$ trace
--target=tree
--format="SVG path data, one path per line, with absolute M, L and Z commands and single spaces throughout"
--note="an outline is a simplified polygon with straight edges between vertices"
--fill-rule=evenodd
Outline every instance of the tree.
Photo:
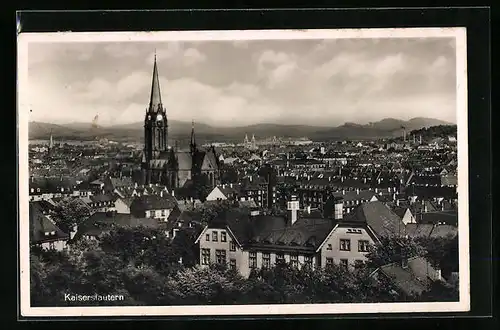
M 54 217 L 54 219 L 60 229 L 67 233 L 71 231 L 75 225 L 79 225 L 85 221 L 91 215 L 91 211 L 89 207 L 75 199 L 65 199 L 61 201 Z
M 231 203 L 227 200 L 223 200 L 221 201 L 216 201 L 204 204 L 200 210 L 201 214 L 201 221 L 206 224 L 207 223 L 211 223 L 214 221 L 223 221 L 226 213 L 231 207 Z
M 207 175 L 208 174 L 197 174 L 193 179 L 193 189 L 194 197 L 198 199 L 203 202 L 205 202 L 206 198 L 211 191 L 213 187 L 212 188 Z
M 395 262 L 399 262 L 403 258 L 409 258 L 424 255 L 425 251 L 414 239 L 406 237 L 396 236 L 382 236 L 379 243 L 369 246 L 369 252 L 366 257 L 368 258 L 367 265 L 371 268 L 375 268 Z

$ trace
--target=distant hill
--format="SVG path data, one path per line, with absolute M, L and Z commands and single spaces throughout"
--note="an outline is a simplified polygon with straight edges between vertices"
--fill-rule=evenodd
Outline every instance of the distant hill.
M 346 123 L 337 127 L 323 127 L 303 125 L 286 125 L 266 123 L 239 127 L 216 127 L 200 123 L 195 123 L 196 138 L 201 142 L 214 141 L 242 141 L 246 133 L 250 139 L 254 134 L 257 139 L 275 136 L 294 138 L 305 137 L 319 141 L 341 139 L 365 139 L 400 136 L 402 131 L 401 127 L 405 126 L 407 132 L 427 127 L 450 124 L 439 120 L 428 118 L 416 118 L 406 121 L 391 118 L 387 118 L 380 121 L 364 125 L 353 123 Z M 90 123 L 72 123 L 65 125 L 60 125 L 38 122 L 29 122 L 29 139 L 48 139 L 52 130 L 55 139 L 78 140 L 90 140 L 102 138 L 106 138 L 117 141 L 142 141 L 144 133 L 143 122 L 139 122 L 127 124 L 93 128 Z M 169 120 L 169 135 L 172 140 L 178 140 L 182 143 L 189 140 L 192 124 L 188 122 Z

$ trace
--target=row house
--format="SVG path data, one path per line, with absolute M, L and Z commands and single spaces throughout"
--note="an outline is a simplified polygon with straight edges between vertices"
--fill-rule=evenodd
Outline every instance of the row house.
M 106 212 L 112 210 L 115 206 L 116 196 L 112 194 L 99 194 L 95 195 L 91 195 L 79 198 L 84 202 L 95 212 Z
M 300 202 L 296 197 L 292 197 L 287 204 L 287 215 L 283 217 L 264 215 L 250 215 L 235 211 L 227 212 L 224 219 L 218 219 L 204 228 L 195 242 L 199 247 L 199 263 L 204 268 L 212 263 L 228 264 L 230 268 L 236 270 L 243 276 L 249 276 L 252 269 L 262 269 L 269 268 L 280 262 L 286 262 L 298 267 L 324 268 L 334 264 L 340 264 L 346 267 L 352 267 L 365 261 L 370 245 L 379 242 L 379 237 L 385 235 L 400 235 L 404 233 L 404 225 L 399 217 L 381 202 L 371 202 L 360 205 L 350 215 L 344 216 L 342 199 L 336 199 L 333 215 L 327 218 L 313 217 L 312 214 L 306 213 L 299 217 Z
M 29 197 L 30 201 L 35 201 L 46 200 L 54 198 L 58 198 L 72 196 L 79 196 L 79 192 L 76 190 L 77 186 L 76 181 L 68 178 L 59 177 L 57 178 L 37 178 L 31 177 L 29 184 Z
M 241 185 L 240 193 L 239 198 L 243 201 L 248 200 L 252 200 L 256 203 L 258 207 L 265 208 L 270 208 L 276 203 L 278 198 L 276 186 L 271 185 L 271 184 L 261 177 L 257 176 L 249 176 Z

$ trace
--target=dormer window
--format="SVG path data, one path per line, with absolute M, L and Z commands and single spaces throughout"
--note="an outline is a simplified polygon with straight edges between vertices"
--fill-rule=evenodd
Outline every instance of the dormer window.
M 37 192 L 40 192 L 40 188 L 37 188 Z
M 32 194 L 34 192 L 34 188 L 31 188 L 30 191 Z
M 54 236 L 55 235 L 55 231 L 53 231 L 49 233 L 51 234 L 49 235 Z

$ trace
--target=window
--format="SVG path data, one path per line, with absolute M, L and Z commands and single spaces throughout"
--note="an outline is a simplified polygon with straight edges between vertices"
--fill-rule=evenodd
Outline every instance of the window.
M 165 215 L 165 210 L 161 210 L 161 216 L 164 217 Z
M 328 257 L 327 259 L 326 257 L 326 262 L 325 266 L 328 267 L 332 267 L 333 265 L 333 258 Z
M 252 268 L 257 268 L 257 253 L 255 252 L 250 252 L 249 255 L 249 267 Z
M 30 191 L 32 194 L 34 192 L 34 188 L 31 188 Z
M 340 265 L 345 268 L 347 268 L 348 264 L 348 259 L 340 259 Z
M 270 254 L 268 253 L 263 253 L 262 256 L 262 268 L 270 268 L 271 263 L 270 260 Z
M 236 251 L 236 246 L 234 242 L 235 241 L 230 241 L 230 251 Z
M 49 249 L 53 249 L 51 250 L 55 249 L 55 243 L 54 242 L 50 242 L 49 245 Z
M 343 251 L 349 251 L 351 250 L 350 245 L 350 239 L 340 239 L 340 250 Z
M 366 240 L 359 240 L 358 243 L 358 252 L 368 252 L 369 242 Z
M 327 250 L 332 250 L 332 244 L 328 244 L 327 246 Z
M 280 253 L 277 253 L 276 256 L 276 263 L 285 262 L 284 254 Z
M 309 268 L 312 268 L 313 264 L 313 260 L 312 256 L 305 256 L 304 258 L 305 262 L 305 266 Z
M 296 267 L 298 266 L 298 255 L 290 255 L 290 262 L 291 266 Z
M 216 263 L 219 264 L 225 264 L 226 262 L 226 250 L 216 250 Z
M 217 242 L 218 240 L 218 234 L 215 230 L 213 233 L 212 231 L 212 241 Z
M 202 249 L 202 265 L 206 265 L 210 264 L 210 249 Z
M 227 240 L 227 236 L 226 232 L 221 232 L 221 242 L 226 242 Z
M 234 270 L 232 271 L 236 270 L 236 259 L 230 259 L 229 266 L 230 270 Z
M 206 241 L 210 241 L 210 234 L 206 234 Z

